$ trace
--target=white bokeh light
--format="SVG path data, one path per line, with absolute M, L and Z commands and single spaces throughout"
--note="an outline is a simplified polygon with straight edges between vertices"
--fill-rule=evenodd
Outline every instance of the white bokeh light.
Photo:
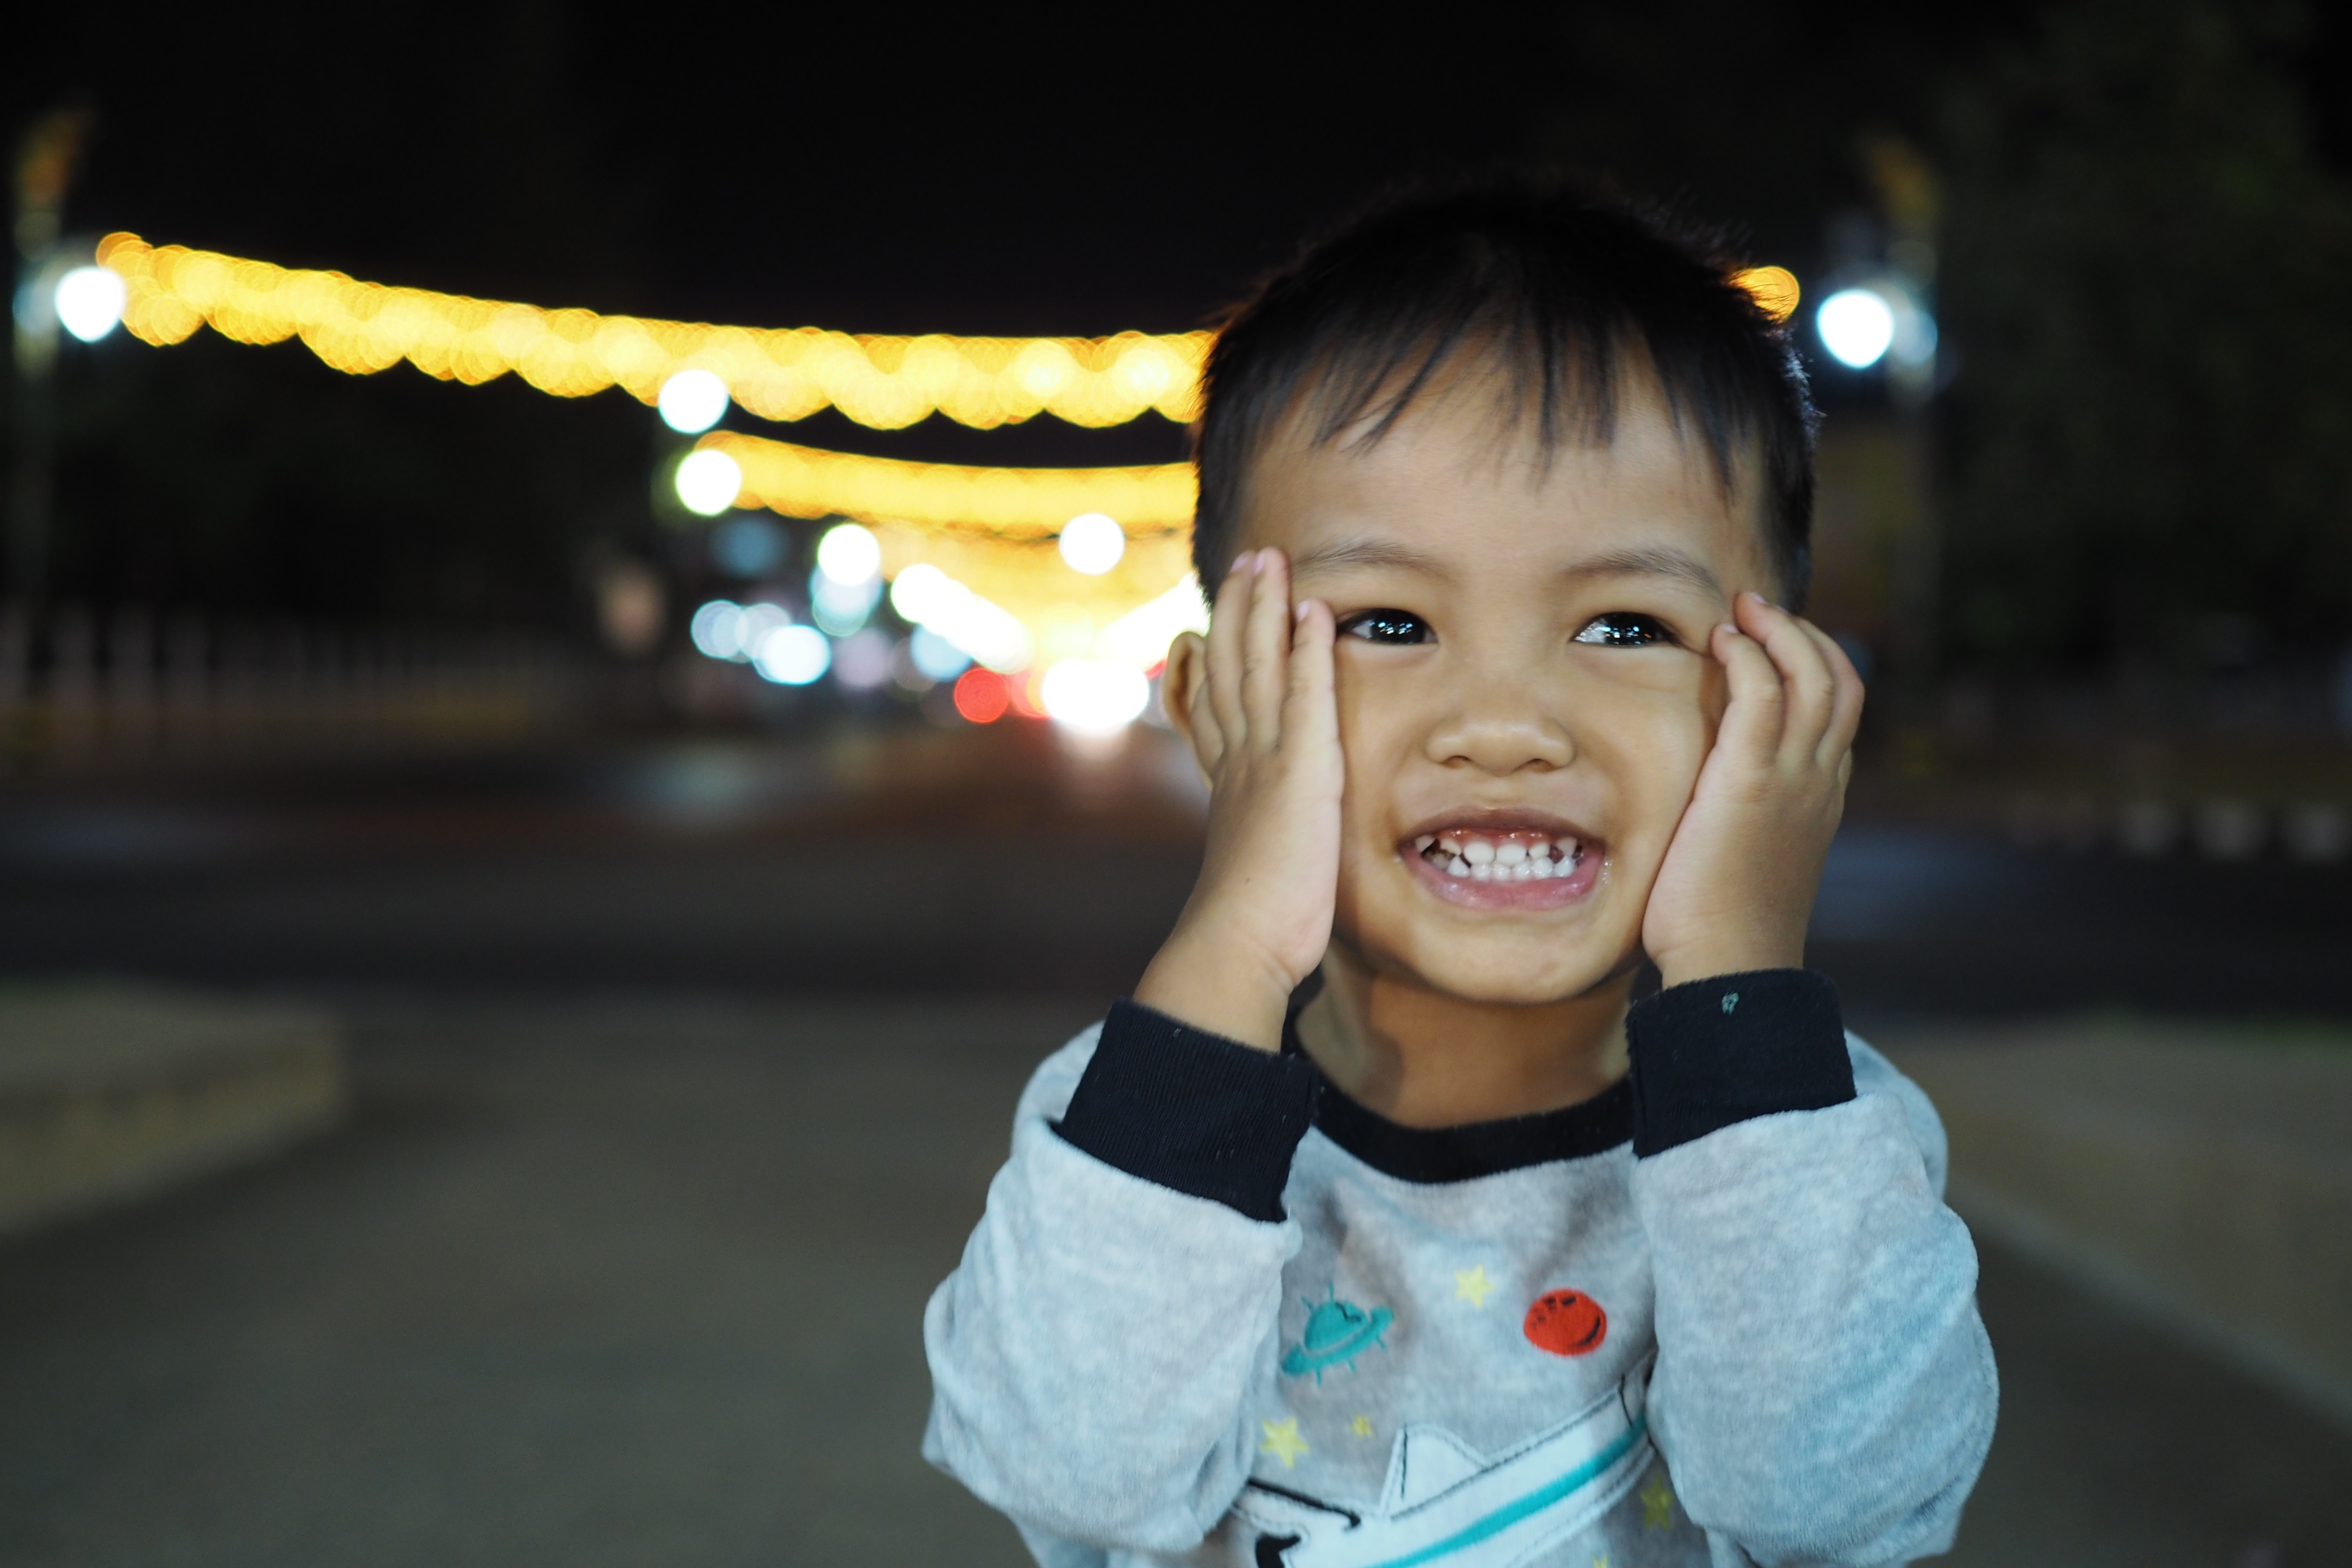
M 1048 668 L 1040 686 L 1040 700 L 1050 719 L 1081 734 L 1104 735 L 1116 733 L 1141 715 L 1150 698 L 1147 677 L 1130 664 L 1067 658 Z
M 705 369 L 694 368 L 678 372 L 665 382 L 658 394 L 657 409 L 665 424 L 680 434 L 696 435 L 710 429 L 724 416 L 730 400 L 728 386 L 716 374 Z
M 1886 300 L 1872 289 L 1852 288 L 1836 291 L 1821 304 L 1815 324 L 1823 343 L 1832 356 L 1850 368 L 1864 369 L 1876 363 L 1893 345 L 1896 331 L 1895 314 Z
M 869 583 L 880 571 L 881 554 L 879 543 L 871 531 L 857 523 L 843 523 L 828 531 L 820 540 L 817 551 L 817 565 L 827 576 L 843 584 L 854 586 Z
M 908 649 L 910 661 L 922 675 L 934 682 L 950 679 L 961 674 L 971 662 L 969 657 L 945 637 L 925 626 L 918 626 L 909 637 Z
M 983 666 L 1003 673 L 1026 668 L 1035 650 L 1028 631 L 1015 616 L 928 563 L 919 563 L 902 572 L 890 587 L 891 605 L 903 619 L 932 630 Z
M 109 268 L 93 265 L 73 268 L 59 279 L 54 291 L 54 306 L 58 321 L 70 334 L 83 342 L 96 342 L 109 334 L 121 323 L 127 302 L 127 286 L 121 275 Z
M 705 449 L 689 453 L 680 463 L 676 475 L 676 489 L 681 502 L 690 510 L 707 518 L 719 515 L 734 503 L 742 487 L 742 472 L 736 460 L 723 451 Z
M 709 658 L 739 661 L 743 658 L 742 633 L 746 615 L 741 607 L 729 600 L 714 600 L 698 608 L 689 625 L 689 634 L 696 648 Z
M 823 677 L 832 661 L 832 645 L 823 633 L 812 626 L 788 625 L 764 634 L 753 653 L 753 662 L 759 673 L 772 682 L 803 687 Z
M 1115 520 L 1097 511 L 1073 517 L 1064 527 L 1059 536 L 1059 551 L 1066 563 L 1077 572 L 1090 575 L 1102 575 L 1117 565 L 1126 551 L 1125 532 Z

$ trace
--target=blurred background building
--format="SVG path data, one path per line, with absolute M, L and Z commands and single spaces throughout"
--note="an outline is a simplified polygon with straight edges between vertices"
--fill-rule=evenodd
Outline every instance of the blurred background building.
M 12 19 L 0 89 L 11 144 L 16 289 L 0 634 L 0 1561 L 1021 1561 L 1013 1535 L 914 1458 L 925 1393 L 914 1315 L 971 1224 L 1026 1066 L 1129 985 L 1182 900 L 1199 848 L 1200 785 L 1155 719 L 1159 657 L 1202 609 L 1186 563 L 1190 389 L 1216 313 L 1314 228 L 1401 181 L 1504 164 L 1562 170 L 1720 224 L 1757 294 L 1788 314 L 1825 409 L 1812 608 L 1872 685 L 1851 812 L 1815 918 L 1814 960 L 1945 1105 L 2006 1380 L 2004 1429 L 1958 1555 L 1966 1563 L 2298 1564 L 2352 1561 L 2337 1499 L 2352 1454 L 2352 34 L 2331 10 L 2265 0 L 2054 0 L 1963 7 L 1516 5 L 1399 18 L 1214 7 L 1105 19 L 758 9 L 647 16 L 521 0 L 488 9 L 51 8 Z

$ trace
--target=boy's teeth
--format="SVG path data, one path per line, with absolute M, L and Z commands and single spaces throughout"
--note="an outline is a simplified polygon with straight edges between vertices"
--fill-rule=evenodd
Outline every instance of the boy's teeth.
M 1439 833 L 1418 835 L 1413 841 L 1415 852 L 1454 877 L 1481 880 L 1531 880 L 1570 876 L 1573 872 L 1584 847 L 1577 839 L 1545 836 L 1486 837 L 1474 833 Z

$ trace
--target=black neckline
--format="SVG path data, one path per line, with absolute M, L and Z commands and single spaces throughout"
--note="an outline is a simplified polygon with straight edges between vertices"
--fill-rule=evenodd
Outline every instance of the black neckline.
M 1318 973 L 1295 993 L 1285 1021 L 1282 1054 L 1299 1058 L 1316 1073 L 1315 1127 L 1355 1159 L 1390 1176 L 1423 1185 L 1460 1182 L 1600 1153 L 1631 1142 L 1635 1132 L 1635 1106 L 1631 1075 L 1589 1100 L 1552 1110 L 1455 1127 L 1423 1129 L 1394 1123 L 1353 1100 L 1329 1080 L 1304 1048 L 1296 1030 L 1298 1014 L 1320 988 Z

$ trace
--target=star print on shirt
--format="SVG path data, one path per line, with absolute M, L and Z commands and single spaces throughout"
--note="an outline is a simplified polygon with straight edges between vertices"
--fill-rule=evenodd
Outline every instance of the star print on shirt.
M 1667 1530 L 1672 1527 L 1675 1497 L 1663 1475 L 1654 1475 L 1649 1483 L 1638 1495 L 1643 1508 L 1645 1529 Z
M 1293 1416 L 1279 1422 L 1261 1419 L 1260 1424 L 1265 1437 L 1258 1451 L 1279 1458 L 1286 1470 L 1294 1468 L 1297 1458 L 1312 1450 L 1297 1431 L 1298 1417 Z
M 1351 1421 L 1349 1429 L 1360 1437 L 1370 1438 L 1375 1435 L 1374 1426 L 1368 1415 L 1358 1414 Z
M 1475 1308 L 1483 1308 L 1488 1296 L 1496 1288 L 1482 1264 L 1469 1270 L 1455 1272 L 1455 1298 L 1467 1300 Z

